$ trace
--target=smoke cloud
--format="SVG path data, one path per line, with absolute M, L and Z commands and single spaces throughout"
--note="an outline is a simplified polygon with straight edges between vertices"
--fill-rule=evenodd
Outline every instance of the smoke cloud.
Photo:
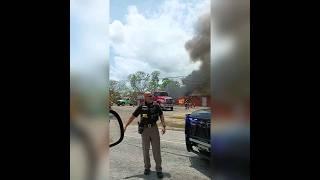
M 188 52 L 191 59 L 194 62 L 200 61 L 202 63 L 199 70 L 194 71 L 185 78 L 182 81 L 186 88 L 185 95 L 189 95 L 192 93 L 198 93 L 204 95 L 210 95 L 210 34 L 210 10 L 199 17 L 195 27 L 195 34 L 192 39 L 185 43 L 185 48 Z

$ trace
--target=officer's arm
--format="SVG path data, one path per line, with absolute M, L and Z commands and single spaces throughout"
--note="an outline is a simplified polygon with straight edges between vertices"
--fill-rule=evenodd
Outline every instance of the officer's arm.
M 165 128 L 166 127 L 164 119 L 163 111 L 162 111 L 160 106 L 158 106 L 158 109 L 161 122 L 163 127 Z
M 163 113 L 161 116 L 160 114 L 160 119 L 163 127 L 165 128 L 166 126 L 164 119 Z
M 125 126 L 125 130 L 127 127 L 128 125 L 129 127 L 129 125 L 140 113 L 141 109 L 141 105 L 139 106 L 138 106 L 131 116 L 127 122 Z
M 132 115 L 131 116 L 127 122 L 125 126 L 125 130 L 127 127 L 128 125 L 129 127 L 129 125 L 136 117 Z

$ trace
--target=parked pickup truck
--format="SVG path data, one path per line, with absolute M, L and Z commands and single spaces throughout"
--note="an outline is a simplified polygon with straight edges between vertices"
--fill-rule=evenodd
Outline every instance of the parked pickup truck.
M 127 105 L 134 106 L 135 103 L 131 100 L 128 98 L 124 98 L 117 101 L 117 103 L 118 106 L 123 106 Z

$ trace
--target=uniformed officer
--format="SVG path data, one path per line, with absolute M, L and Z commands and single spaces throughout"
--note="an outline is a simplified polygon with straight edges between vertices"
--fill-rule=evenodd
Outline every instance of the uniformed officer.
M 159 105 L 154 103 L 152 94 L 149 92 L 145 92 L 144 95 L 145 102 L 136 108 L 132 115 L 127 122 L 124 128 L 126 130 L 127 126 L 137 117 L 140 115 L 139 127 L 139 131 L 141 131 L 142 143 L 144 161 L 145 169 L 144 174 L 149 176 L 151 167 L 149 151 L 150 147 L 150 141 L 152 146 L 152 150 L 156 166 L 155 168 L 157 172 L 157 177 L 162 178 L 163 176 L 161 164 L 162 160 L 161 161 L 160 141 L 160 137 L 158 128 L 156 123 L 160 116 L 162 126 L 163 126 L 162 130 L 162 134 L 164 134 L 166 130 L 166 125 L 165 125 L 163 113 Z

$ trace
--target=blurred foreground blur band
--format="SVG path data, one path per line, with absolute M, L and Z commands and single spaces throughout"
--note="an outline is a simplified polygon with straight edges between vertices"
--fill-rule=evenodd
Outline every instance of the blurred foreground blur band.
M 211 162 L 214 172 L 214 179 L 235 180 L 250 179 L 250 0 L 213 0 L 211 3 L 211 29 L 212 35 L 211 42 L 212 46 L 211 51 L 211 71 L 212 69 L 211 79 L 213 106 L 212 129 L 211 133 L 212 147 L 212 157 Z M 223 51 L 218 51 L 219 48 L 224 49 Z
M 108 155 L 107 155 L 109 147 L 108 144 L 108 126 L 107 115 L 106 111 L 97 111 L 94 113 L 86 106 L 85 95 L 78 91 L 81 89 L 77 89 L 73 86 L 77 83 L 72 82 L 70 90 L 71 91 L 70 96 L 70 180 L 86 180 L 107 179 L 108 161 L 107 159 Z
M 70 180 L 103 180 L 108 179 L 108 152 L 109 148 L 108 135 L 108 108 L 107 104 L 108 90 L 108 36 L 107 32 L 109 11 L 109 0 L 70 0 Z

